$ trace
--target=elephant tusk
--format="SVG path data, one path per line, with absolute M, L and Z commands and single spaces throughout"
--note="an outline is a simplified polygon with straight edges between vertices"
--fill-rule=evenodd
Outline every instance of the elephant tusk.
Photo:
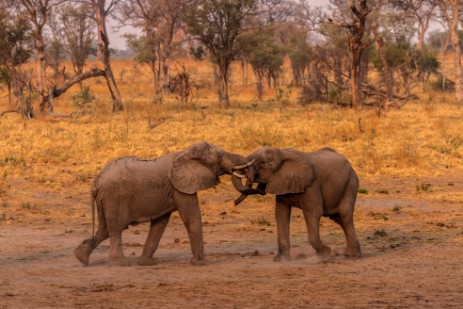
M 232 173 L 232 174 L 237 177 L 242 179 L 247 177 L 245 176 L 247 175 L 242 175 L 235 172 Z
M 251 165 L 255 162 L 255 158 L 246 164 L 233 167 L 233 170 L 240 170 L 250 166 Z

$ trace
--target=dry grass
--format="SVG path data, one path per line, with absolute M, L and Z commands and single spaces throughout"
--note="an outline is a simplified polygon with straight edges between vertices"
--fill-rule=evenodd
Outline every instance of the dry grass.
M 238 91 L 238 82 L 232 83 L 232 93 L 240 93 L 232 98 L 234 107 L 226 111 L 215 107 L 215 93 L 213 88 L 200 90 L 204 99 L 195 101 L 193 106 L 181 106 L 168 97 L 162 105 L 152 102 L 151 78 L 147 70 L 126 61 L 115 62 L 115 76 L 123 79 L 119 83 L 126 105 L 126 111 L 114 115 L 110 112 L 111 106 L 103 79 L 98 83 L 92 80 L 91 90 L 98 97 L 93 106 L 94 113 L 75 119 L 52 119 L 43 117 L 33 121 L 22 120 L 17 114 L 8 114 L 0 120 L 0 194 L 5 191 L 9 178 L 22 177 L 55 189 L 86 181 L 95 175 L 106 162 L 115 157 L 126 155 L 134 155 L 146 158 L 155 157 L 184 148 L 193 143 L 203 140 L 219 145 L 227 150 L 247 155 L 260 146 L 291 147 L 306 151 L 314 150 L 323 147 L 332 147 L 349 158 L 360 176 L 377 175 L 388 175 L 417 176 L 455 174 L 461 171 L 461 161 L 463 153 L 463 108 L 451 100 L 451 95 L 434 94 L 421 102 L 408 103 L 402 110 L 391 110 L 379 118 L 373 110 L 338 109 L 327 105 L 315 105 L 305 108 L 294 103 L 295 91 L 289 92 L 289 105 L 282 108 L 281 103 L 268 94 L 267 101 L 258 103 L 253 98 L 254 92 L 245 87 L 243 91 Z M 189 63 L 191 72 L 196 80 L 210 81 L 211 68 L 205 64 L 193 66 Z M 70 99 L 72 92 L 60 98 L 56 105 L 58 111 L 66 113 L 76 110 Z M 153 129 L 148 129 L 148 120 L 163 116 L 167 118 L 165 123 Z M 241 79 L 242 73 L 235 67 L 234 81 Z M 3 100 L 0 109 L 5 109 L 7 104 Z

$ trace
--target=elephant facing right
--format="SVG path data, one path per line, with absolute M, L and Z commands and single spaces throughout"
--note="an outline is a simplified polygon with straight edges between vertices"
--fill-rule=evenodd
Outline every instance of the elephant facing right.
M 316 251 L 317 255 L 324 257 L 330 255 L 330 248 L 322 243 L 319 232 L 320 220 L 322 216 L 328 217 L 340 225 L 345 234 L 347 242 L 346 255 L 352 258 L 360 258 L 362 254 L 360 245 L 355 231 L 353 214 L 360 180 L 347 159 L 332 149 L 326 148 L 313 152 L 303 152 L 291 149 L 280 149 L 268 147 L 263 147 L 247 157 L 249 163 L 245 169 L 233 172 L 233 183 L 236 189 L 243 194 L 234 203 L 239 204 L 247 195 L 267 193 L 276 194 L 275 216 L 276 220 L 278 237 L 278 253 L 273 260 L 278 261 L 290 258 L 290 245 L 289 232 L 291 212 L 291 207 L 297 207 L 301 209 L 308 229 L 309 242 Z M 252 183 L 258 183 L 257 189 L 252 188 Z M 241 180 L 247 178 L 247 184 L 243 185 Z

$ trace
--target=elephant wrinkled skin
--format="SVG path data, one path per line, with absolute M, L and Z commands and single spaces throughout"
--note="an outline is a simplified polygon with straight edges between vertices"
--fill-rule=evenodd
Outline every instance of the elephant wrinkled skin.
M 279 149 L 267 147 L 263 147 L 247 157 L 248 161 L 254 160 L 252 164 L 244 169 L 239 175 L 233 175 L 235 188 L 243 194 L 234 202 L 237 204 L 244 200 L 244 195 L 257 194 L 264 189 L 266 193 L 276 194 L 276 203 L 275 214 L 278 236 L 278 253 L 274 260 L 290 259 L 290 245 L 289 232 L 291 212 L 291 207 L 297 207 L 301 209 L 308 229 L 309 241 L 319 256 L 325 257 L 330 254 L 330 248 L 322 243 L 319 233 L 320 220 L 322 216 L 327 216 L 342 227 L 347 241 L 346 256 L 353 258 L 361 258 L 361 250 L 354 226 L 353 215 L 359 184 L 358 177 L 346 158 L 329 148 L 325 148 L 318 151 L 307 153 L 291 149 Z M 241 182 L 240 175 L 248 180 L 245 187 Z M 258 183 L 258 189 L 252 189 L 252 183 Z
M 122 232 L 130 225 L 146 222 L 151 223 L 147 239 L 141 256 L 138 260 L 138 265 L 150 265 L 155 264 L 153 257 L 172 212 L 177 210 L 187 229 L 193 256 L 191 264 L 206 264 L 204 254 L 201 215 L 198 203 L 197 191 L 209 188 L 219 183 L 218 176 L 231 173 L 234 167 L 245 162 L 245 158 L 235 154 L 226 152 L 219 147 L 204 142 L 193 145 L 183 151 L 168 154 L 157 159 L 145 160 L 134 157 L 124 157 L 116 159 L 107 164 L 95 179 L 92 188 L 92 214 L 94 223 L 94 210 L 95 204 L 98 212 L 98 230 L 93 237 L 82 242 L 74 251 L 75 255 L 83 264 L 88 265 L 91 252 L 105 239 L 110 238 L 110 251 L 109 256 L 111 265 L 129 266 L 131 262 L 123 255 L 121 239 Z

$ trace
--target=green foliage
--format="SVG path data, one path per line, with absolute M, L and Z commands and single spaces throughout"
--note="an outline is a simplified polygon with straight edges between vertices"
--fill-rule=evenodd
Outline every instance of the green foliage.
M 415 61 L 418 68 L 422 73 L 437 74 L 437 72 L 440 67 L 440 62 L 437 60 L 435 52 L 430 49 L 426 48 L 422 48 L 422 49 L 416 51 L 416 59 Z
M 75 94 L 71 97 L 74 105 L 80 112 L 84 113 L 85 111 L 85 107 L 89 105 L 93 102 L 95 101 L 96 97 L 92 93 L 90 90 L 90 86 L 83 86 L 81 92 Z
M 387 63 L 390 68 L 395 68 L 399 66 L 404 65 L 408 60 L 413 50 L 410 44 L 404 41 L 400 40 L 399 42 L 389 41 L 385 42 L 384 50 L 386 57 Z M 380 56 L 378 50 L 373 50 L 370 56 L 370 60 L 376 69 L 381 70 L 383 69 L 383 67 Z
M 281 70 L 284 60 L 284 50 L 282 46 L 277 43 L 275 36 L 274 29 L 269 27 L 260 30 L 252 32 L 243 38 L 241 44 L 242 48 L 241 55 L 243 59 L 250 63 L 256 76 L 259 78 L 273 74 L 278 74 Z
M 12 77 L 12 69 L 15 67 L 28 61 L 28 60 L 32 54 L 32 36 L 30 23 L 26 21 L 25 17 L 21 16 L 15 16 L 10 14 L 8 10 L 2 10 L 0 13 L 0 83 L 9 84 Z M 15 53 L 11 53 L 13 49 Z
M 59 73 L 61 61 L 65 59 L 66 54 L 63 43 L 59 40 L 55 38 L 51 40 L 51 41 L 46 48 L 45 53 L 45 60 L 47 64 L 47 65 L 51 67 L 55 73 L 56 77 Z
M 256 7 L 256 0 L 208 0 L 202 1 L 200 5 L 190 7 L 184 19 L 189 28 L 190 33 L 198 40 L 202 43 L 209 52 L 209 56 L 212 62 L 219 66 L 225 62 L 235 59 L 240 51 L 239 40 L 244 28 L 245 20 L 253 14 Z
M 93 46 L 95 41 L 94 22 L 90 16 L 92 16 L 92 10 L 90 6 L 82 4 L 83 5 L 76 6 L 69 4 L 62 6 L 58 6 L 50 21 L 50 24 L 54 38 L 54 41 L 59 41 L 68 55 L 71 61 L 76 74 L 81 74 L 83 70 L 86 61 L 89 55 L 95 52 Z
M 134 59 L 136 62 L 150 66 L 153 69 L 157 59 L 157 56 L 155 50 L 157 43 L 156 38 L 145 35 L 138 37 L 134 34 L 127 34 L 125 35 L 127 46 L 135 52 Z

